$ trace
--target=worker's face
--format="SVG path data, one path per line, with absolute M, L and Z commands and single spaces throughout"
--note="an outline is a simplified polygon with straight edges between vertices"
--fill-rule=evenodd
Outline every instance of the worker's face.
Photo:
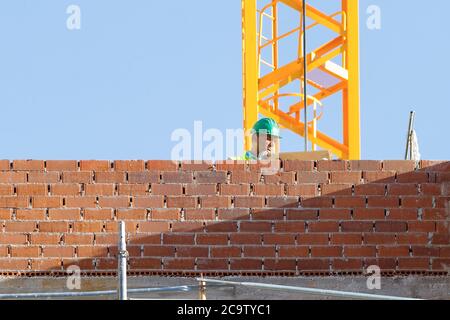
M 254 135 L 254 143 L 257 147 L 257 152 L 259 156 L 264 155 L 269 158 L 275 157 L 279 155 L 279 139 L 280 138 L 269 135 L 262 134 L 258 135 Z

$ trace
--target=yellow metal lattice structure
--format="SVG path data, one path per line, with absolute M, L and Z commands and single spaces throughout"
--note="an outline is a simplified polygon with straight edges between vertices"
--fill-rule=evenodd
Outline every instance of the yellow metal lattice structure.
M 310 5 L 306 5 L 307 39 L 314 28 L 321 28 L 320 39 L 313 39 L 318 45 L 314 50 L 308 50 L 306 57 L 307 69 L 308 109 L 314 107 L 311 118 L 301 119 L 304 108 L 303 94 L 304 62 L 302 40 L 304 35 L 302 25 L 302 0 L 242 0 L 243 48 L 243 85 L 244 107 L 244 129 L 248 132 L 260 115 L 273 118 L 283 127 L 301 136 L 305 137 L 305 121 L 308 128 L 308 138 L 314 150 L 316 146 L 331 151 L 337 158 L 356 160 L 360 159 L 360 113 L 359 72 L 359 10 L 358 0 L 328 0 L 316 1 L 325 3 L 336 2 L 341 10 L 330 14 Z M 318 121 L 323 114 L 317 117 L 316 106 L 324 104 L 322 100 L 339 95 L 339 102 L 343 117 L 336 119 L 335 126 L 342 127 L 342 139 L 335 139 L 325 132 L 318 130 Z M 281 12 L 291 11 L 295 18 L 288 30 L 282 32 L 280 26 L 282 21 Z M 251 150 L 251 137 L 246 136 L 245 145 L 247 150 Z M 281 58 L 293 55 L 291 60 L 285 61 Z M 295 97 L 300 101 L 293 101 L 285 97 Z M 298 46 L 293 50 L 292 39 Z

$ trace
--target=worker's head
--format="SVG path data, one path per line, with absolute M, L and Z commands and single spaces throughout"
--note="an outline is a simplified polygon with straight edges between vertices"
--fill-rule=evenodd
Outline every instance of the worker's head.
M 263 118 L 256 123 L 253 128 L 251 132 L 252 136 L 252 150 L 254 154 L 258 156 L 258 158 L 265 159 L 276 157 L 279 155 L 279 142 L 281 137 L 279 125 L 272 119 L 268 118 Z

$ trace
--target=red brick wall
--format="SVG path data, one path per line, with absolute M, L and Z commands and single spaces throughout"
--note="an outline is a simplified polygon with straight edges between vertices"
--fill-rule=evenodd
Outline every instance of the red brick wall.
M 128 234 L 129 270 L 135 274 L 253 274 L 264 275 L 275 274 L 292 275 L 316 273 L 325 274 L 346 272 L 361 273 L 370 265 L 379 265 L 384 273 L 447 273 L 450 267 L 449 203 L 450 177 L 450 162 L 370 161 L 331 161 L 305 162 L 287 161 L 281 164 L 281 172 L 275 175 L 262 175 L 260 164 L 233 163 L 195 164 L 166 161 L 0 161 L 0 274 L 62 274 L 70 265 L 79 265 L 85 275 L 115 273 L 117 264 L 117 221 L 125 219 Z

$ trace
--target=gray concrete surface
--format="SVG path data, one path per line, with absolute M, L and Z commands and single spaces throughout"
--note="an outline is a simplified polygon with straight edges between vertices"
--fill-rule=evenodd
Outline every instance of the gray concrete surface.
M 285 278 L 269 277 L 265 278 L 249 277 L 230 277 L 220 278 L 223 280 L 265 283 L 294 286 L 356 292 L 374 294 L 429 299 L 439 299 L 450 300 L 450 277 L 430 277 L 411 276 L 403 277 L 381 278 L 381 290 L 368 290 L 367 285 L 367 278 L 363 277 L 305 277 Z M 250 300 L 275 300 L 336 299 L 329 297 L 317 296 L 287 291 L 259 289 L 239 286 L 235 287 L 212 287 L 207 289 L 207 298 L 214 300 L 218 299 L 229 300 L 239 299 Z M 54 292 L 63 292 L 70 291 L 67 287 L 67 278 L 43 278 L 0 278 L 0 294 L 11 293 Z M 128 288 L 159 287 L 190 285 L 197 285 L 196 279 L 186 278 L 146 277 L 128 277 Z M 110 277 L 94 278 L 81 278 L 81 291 L 106 290 L 113 290 L 117 288 L 117 278 Z M 156 293 L 140 295 L 130 295 L 130 298 L 159 299 L 198 299 L 198 290 L 190 292 L 170 293 Z M 99 299 L 115 299 L 115 297 L 102 297 Z

